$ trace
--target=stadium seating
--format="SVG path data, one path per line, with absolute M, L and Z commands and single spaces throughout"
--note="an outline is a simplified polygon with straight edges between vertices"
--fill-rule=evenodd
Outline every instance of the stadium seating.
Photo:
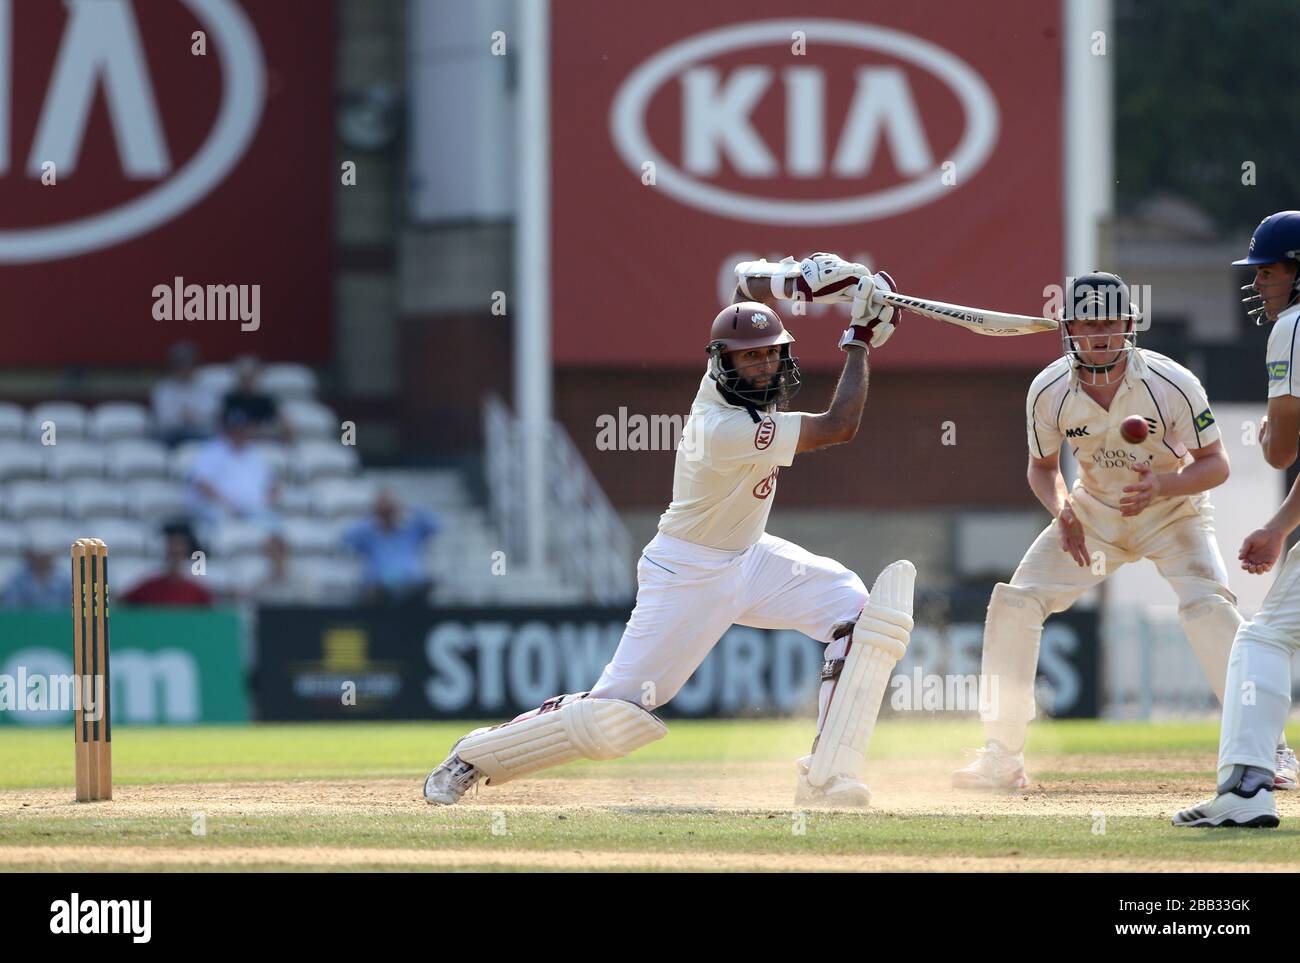
M 0 483 L 21 479 L 37 479 L 45 476 L 45 460 L 41 447 L 28 442 L 11 442 L 0 442 Z
M 79 530 L 86 537 L 102 539 L 111 549 L 112 558 L 116 561 L 120 557 L 131 557 L 154 560 L 155 565 L 160 554 L 157 535 L 136 523 L 119 518 L 81 520 Z
M 361 516 L 369 511 L 374 501 L 375 491 L 371 484 L 363 480 L 330 478 L 318 482 L 312 486 L 313 503 L 318 513 L 323 517 L 337 519 L 347 516 Z
M 65 497 L 65 514 L 74 518 L 121 518 L 130 514 L 127 491 L 123 487 L 106 484 L 101 479 L 81 478 L 65 484 L 62 489 Z
M 281 412 L 296 439 L 332 439 L 337 443 L 341 430 L 341 421 L 332 409 L 317 401 L 299 398 L 286 401 L 281 405 Z
M 110 476 L 120 481 L 128 481 L 144 478 L 164 479 L 169 475 L 169 455 L 167 449 L 159 443 L 141 439 L 129 439 L 114 442 L 107 449 L 107 466 Z
M 286 519 L 280 527 L 279 531 L 294 556 L 328 556 L 337 553 L 339 543 L 337 531 L 333 527 L 320 524 L 318 521 L 303 519 Z
M 266 528 L 260 525 L 242 521 L 231 521 L 222 525 L 213 532 L 210 548 L 214 556 L 235 557 L 261 554 L 268 535 Z
M 224 395 L 235 387 L 237 376 L 233 365 L 220 363 L 202 365 L 196 370 L 195 375 L 196 381 L 218 397 Z
M 58 487 L 49 485 L 41 481 L 29 480 L 14 481 L 7 487 L 5 495 L 6 513 L 11 519 L 19 520 L 44 519 L 61 519 L 65 517 L 63 490 Z
M 141 404 L 125 402 L 109 402 L 100 405 L 91 413 L 89 421 L 90 433 L 101 441 L 108 442 L 123 439 L 142 439 L 148 434 L 150 421 L 147 409 Z
M 89 408 L 72 401 L 49 401 L 29 408 L 0 402 L 0 588 L 22 567 L 24 550 L 35 545 L 64 556 L 77 537 L 101 537 L 111 546 L 113 588 L 121 593 L 159 570 L 163 543 L 160 526 L 189 516 L 192 508 L 186 481 L 190 466 L 205 442 L 191 441 L 169 449 L 154 439 L 148 408 L 135 402 L 108 401 Z M 340 444 L 339 415 L 313 397 L 317 382 L 310 370 L 294 365 L 271 365 L 264 369 L 263 387 L 279 397 L 293 443 L 256 442 L 281 481 L 275 527 L 296 559 L 307 559 L 324 604 L 345 604 L 359 597 L 360 565 L 341 544 L 342 532 L 370 513 L 378 487 L 392 487 L 403 503 L 437 510 L 444 530 L 430 545 L 430 573 L 440 586 L 433 597 L 447 602 L 492 600 L 507 589 L 486 567 L 495 544 L 484 512 L 474 508 L 456 471 L 363 471 L 356 449 Z M 248 591 L 264 568 L 268 526 L 234 520 L 214 530 L 203 546 L 207 554 L 206 584 L 215 593 Z M 199 370 L 201 379 L 228 387 L 235 381 L 231 365 L 209 365 Z M 54 444 L 41 444 L 48 422 L 54 423 Z M 466 558 L 483 558 L 484 565 L 465 565 Z
M 264 391 L 282 400 L 314 398 L 317 392 L 317 380 L 313 371 L 305 365 L 289 363 L 267 364 L 262 370 L 258 379 L 260 388 Z
M 16 440 L 24 437 L 27 419 L 25 411 L 20 406 L 9 403 L 0 403 L 0 439 L 7 440 Z
M 341 445 L 336 441 L 311 441 L 299 443 L 294 449 L 290 461 L 299 480 L 305 483 L 310 483 L 327 478 L 345 478 L 355 475 L 360 464 L 354 448 Z
M 25 549 L 26 541 L 24 533 L 20 526 L 10 521 L 0 521 L 0 558 L 7 558 L 20 556 Z
M 41 439 L 52 427 L 54 441 L 61 442 L 82 438 L 87 434 L 88 414 L 84 406 L 71 401 L 51 401 L 34 406 L 28 414 L 27 433 L 30 438 Z
M 185 487 L 176 481 L 153 479 L 145 479 L 131 482 L 127 492 L 131 515 L 154 528 L 163 521 L 188 514 L 189 507 Z
M 104 448 L 92 442 L 82 442 L 61 440 L 58 443 L 44 447 L 46 461 L 47 473 L 50 477 L 65 482 L 80 478 L 103 478 L 105 471 L 106 452 Z

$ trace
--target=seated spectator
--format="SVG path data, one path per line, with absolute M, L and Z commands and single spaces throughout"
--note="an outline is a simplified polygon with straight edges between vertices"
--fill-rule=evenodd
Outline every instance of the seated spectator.
M 193 575 L 194 553 L 200 550 L 193 532 L 187 523 L 170 523 L 163 527 L 164 545 L 164 567 L 162 572 L 139 583 L 120 598 L 123 602 L 133 605 L 181 606 L 210 606 L 213 602 L 212 593 Z
M 225 395 L 222 405 L 223 416 L 232 412 L 238 412 L 243 416 L 252 436 L 256 438 L 273 438 L 287 440 L 289 433 L 280 413 L 276 398 L 260 389 L 262 365 L 257 356 L 245 355 L 236 360 L 237 383 L 234 389 Z
M 170 373 L 152 389 L 152 411 L 157 432 L 161 441 L 171 447 L 184 441 L 210 438 L 215 433 L 218 399 L 215 393 L 200 383 L 196 375 L 198 351 L 194 343 L 182 342 L 173 346 L 169 353 Z
M 6 608 L 31 609 L 66 609 L 71 603 L 71 575 L 67 566 L 55 564 L 56 553 L 47 546 L 30 546 L 25 554 L 25 564 L 9 581 L 0 597 L 0 603 Z
M 207 443 L 197 454 L 189 472 L 193 510 L 202 525 L 216 525 L 233 518 L 269 524 L 274 521 L 273 506 L 279 492 L 273 469 L 264 456 L 252 446 L 247 419 L 239 409 L 227 409 L 223 416 L 223 434 Z
M 288 544 L 279 533 L 272 533 L 265 542 L 263 550 L 267 563 L 267 570 L 251 589 L 248 596 L 254 601 L 267 604 L 311 604 L 321 600 L 321 588 L 319 582 L 311 576 L 308 568 L 299 560 L 292 558 Z
M 439 527 L 436 516 L 425 510 L 414 510 L 404 514 L 401 505 L 392 494 L 382 490 L 376 497 L 372 517 L 361 520 L 347 529 L 342 536 L 343 543 L 360 557 L 363 564 L 363 599 L 376 603 L 411 602 L 425 599 L 432 585 L 425 561 L 425 548 Z

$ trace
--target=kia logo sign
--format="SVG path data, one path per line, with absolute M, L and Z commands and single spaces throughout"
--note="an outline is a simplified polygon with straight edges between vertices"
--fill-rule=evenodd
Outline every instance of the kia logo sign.
M 617 91 L 611 110 L 611 135 L 623 162 L 639 175 L 647 161 L 655 165 L 656 186 L 681 203 L 740 221 L 805 226 L 878 220 L 926 204 L 954 187 L 942 183 L 943 164 L 950 161 L 964 184 L 987 160 L 997 139 L 999 123 L 997 105 L 987 85 L 971 67 L 950 52 L 907 33 L 849 20 L 768 20 L 712 30 L 677 42 L 638 66 Z M 841 131 L 824 130 L 825 70 L 814 63 L 783 67 L 780 79 L 771 65 L 740 66 L 723 75 L 708 60 L 749 48 L 779 46 L 788 51 L 795 32 L 805 33 L 810 50 L 832 46 L 870 51 L 907 64 L 934 77 L 957 99 L 965 124 L 957 147 L 943 156 L 934 156 L 904 69 L 894 64 L 860 67 L 849 111 Z M 829 182 L 834 178 L 863 180 L 886 143 L 905 181 L 865 193 L 825 198 L 791 198 L 771 189 L 774 177 L 790 176 Z M 656 149 L 646 131 L 646 115 L 654 95 L 674 80 L 681 91 L 682 163 L 674 164 Z M 753 126 L 752 110 L 771 86 L 782 83 L 786 100 L 783 116 L 801 129 L 787 132 L 784 156 L 762 140 Z M 754 185 L 751 193 L 730 190 L 703 180 L 718 172 L 723 154 L 738 174 Z
M 114 208 L 45 226 L 0 230 L 0 263 L 26 263 L 75 256 L 114 245 L 151 231 L 198 203 L 229 174 L 249 147 L 261 118 L 265 92 L 265 67 L 257 33 L 236 0 L 181 0 L 207 32 L 209 52 L 219 55 L 222 80 L 221 104 L 214 123 L 198 151 L 176 170 L 169 156 L 150 76 L 134 12 L 143 8 L 121 0 L 67 3 L 67 20 L 29 155 L 10 142 L 11 130 L 0 131 L 0 159 L 6 176 L 40 178 L 43 163 L 54 160 L 57 171 L 75 172 L 79 149 L 95 96 L 104 96 L 112 119 L 115 141 L 123 169 L 136 179 L 160 181 L 152 190 Z M 0 4 L 0 32 L 12 34 L 12 12 L 8 3 Z M 0 122 L 10 123 L 11 105 L 0 104 Z M 0 90 L 0 97 L 9 98 L 11 89 L 7 83 Z
M 756 450 L 764 450 L 768 448 L 772 442 L 776 428 L 772 418 L 764 418 L 757 428 L 754 442 Z

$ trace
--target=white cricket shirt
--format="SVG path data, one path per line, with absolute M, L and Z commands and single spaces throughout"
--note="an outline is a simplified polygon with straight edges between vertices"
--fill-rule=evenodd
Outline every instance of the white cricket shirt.
M 1068 443 L 1079 465 L 1079 480 L 1087 492 L 1103 503 L 1118 510 L 1124 487 L 1138 478 L 1131 466 L 1139 459 L 1149 462 L 1154 473 L 1172 472 L 1192 460 L 1187 450 L 1207 447 L 1221 437 L 1201 382 L 1189 370 L 1161 354 L 1140 348 L 1130 354 L 1124 378 L 1107 411 L 1084 392 L 1067 357 L 1059 358 L 1033 380 L 1027 397 L 1027 426 L 1029 450 L 1036 457 L 1047 457 L 1058 450 L 1062 441 Z M 1142 415 L 1151 430 L 1145 441 L 1137 446 L 1124 440 L 1118 431 L 1125 417 Z M 1198 504 L 1207 500 L 1207 493 L 1200 493 Z
M 726 402 L 714 380 L 706 374 L 701 383 L 676 452 L 672 502 L 660 518 L 658 530 L 667 535 L 712 549 L 741 551 L 756 543 L 763 534 L 773 502 L 779 469 L 792 464 L 801 431 L 801 413 L 758 411 L 760 421 L 756 424 L 746 408 Z
M 1266 356 L 1269 398 L 1291 395 L 1300 395 L 1300 377 L 1295 370 L 1296 329 L 1300 321 L 1300 303 L 1289 307 L 1282 312 L 1275 323 L 1269 337 Z

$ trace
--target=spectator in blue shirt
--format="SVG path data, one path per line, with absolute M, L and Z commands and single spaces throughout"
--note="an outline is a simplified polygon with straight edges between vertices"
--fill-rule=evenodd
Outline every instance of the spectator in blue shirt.
M 364 519 L 349 527 L 343 534 L 342 543 L 359 556 L 363 564 L 362 596 L 368 601 L 379 603 L 417 602 L 426 598 L 432 586 L 425 555 L 426 545 L 439 528 L 436 516 L 420 508 L 405 512 L 392 493 L 382 491 L 376 496 L 372 517 Z
M 26 553 L 26 564 L 10 580 L 5 587 L 1 601 L 4 608 L 27 609 L 67 609 L 71 599 L 71 576 L 67 566 L 55 566 L 55 554 L 43 546 L 31 546 Z

